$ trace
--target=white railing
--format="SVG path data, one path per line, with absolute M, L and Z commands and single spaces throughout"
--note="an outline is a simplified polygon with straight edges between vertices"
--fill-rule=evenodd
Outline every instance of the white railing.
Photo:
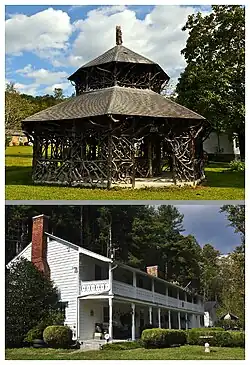
M 203 307 L 197 304 L 187 302 L 174 298 L 155 292 L 153 293 L 152 291 L 137 287 L 132 287 L 134 286 L 121 282 L 117 281 L 113 281 L 112 290 L 114 294 L 126 297 L 144 301 L 150 302 L 167 306 L 175 308 L 184 309 L 200 312 L 204 312 Z
M 170 307 L 175 308 L 190 310 L 198 312 L 204 312 L 203 306 L 196 304 L 180 300 L 155 292 L 141 288 L 137 287 L 121 282 L 113 280 L 112 287 L 113 294 L 129 298 L 138 300 L 145 301 Z M 81 281 L 81 285 L 80 290 L 81 295 L 86 295 L 106 293 L 110 290 L 109 280 L 100 280 L 98 281 Z
M 99 294 L 102 293 L 108 292 L 110 289 L 110 287 L 109 280 L 100 280 L 96 281 L 81 281 L 80 290 L 81 295 Z

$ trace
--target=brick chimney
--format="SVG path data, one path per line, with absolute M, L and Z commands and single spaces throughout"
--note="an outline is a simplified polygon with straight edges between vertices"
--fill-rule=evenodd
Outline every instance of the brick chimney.
M 48 232 L 48 217 L 42 214 L 42 215 L 37 216 L 33 217 L 32 238 L 32 246 L 31 259 L 32 263 L 36 266 L 39 271 L 43 272 L 45 276 L 50 277 L 50 269 L 47 260 L 47 239 L 44 232 Z
M 150 266 L 146 267 L 146 270 L 148 274 L 153 276 L 158 277 L 159 275 L 159 270 L 157 265 L 153 266 Z

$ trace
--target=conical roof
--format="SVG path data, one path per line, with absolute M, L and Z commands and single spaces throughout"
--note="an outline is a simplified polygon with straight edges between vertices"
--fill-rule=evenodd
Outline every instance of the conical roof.
M 112 114 L 116 115 L 139 116 L 161 118 L 177 118 L 188 119 L 205 120 L 205 118 L 194 112 L 149 89 L 140 89 L 115 86 L 108 88 L 100 89 L 84 93 L 61 103 L 39 112 L 25 119 L 24 122 L 46 121 L 59 120 L 82 119 L 92 117 Z
M 112 62 L 122 62 L 137 63 L 150 64 L 154 64 L 156 63 L 143 56 L 133 51 L 122 45 L 117 45 L 107 51 L 93 60 L 89 62 L 82 66 L 82 68 L 84 68 L 102 64 Z
M 78 69 L 70 76 L 69 75 L 68 80 L 74 80 L 74 75 L 78 74 L 82 70 L 88 69 L 88 68 L 102 65 L 110 63 L 126 63 L 146 65 L 152 65 L 157 72 L 161 72 L 166 80 L 169 80 L 169 76 L 166 73 L 160 66 L 160 65 L 145 57 L 141 55 L 122 45 L 122 38 L 120 26 L 116 26 L 116 45 L 99 56 L 83 65 Z

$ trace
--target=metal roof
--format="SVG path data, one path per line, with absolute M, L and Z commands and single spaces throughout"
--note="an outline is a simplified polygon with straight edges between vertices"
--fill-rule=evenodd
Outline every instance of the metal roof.
M 118 115 L 155 117 L 174 118 L 193 119 L 204 120 L 205 118 L 194 112 L 149 89 L 139 89 L 114 86 L 109 88 L 100 89 L 84 93 L 78 96 L 74 97 L 56 105 L 39 112 L 25 119 L 24 122 L 29 121 L 44 121 L 63 120 L 80 119 L 111 114 Z

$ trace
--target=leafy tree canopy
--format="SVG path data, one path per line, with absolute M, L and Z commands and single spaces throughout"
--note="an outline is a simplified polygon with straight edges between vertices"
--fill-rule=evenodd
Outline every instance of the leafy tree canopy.
M 42 320 L 50 315 L 52 311 L 57 311 L 59 296 L 57 289 L 54 287 L 52 282 L 48 279 L 30 262 L 24 259 L 21 259 L 12 264 L 11 268 L 6 270 L 6 294 L 5 299 L 6 317 L 6 321 L 5 325 L 6 329 L 6 346 L 21 346 L 23 342 L 24 338 L 28 331 L 36 325 Z
M 177 101 L 182 104 L 205 116 L 211 123 L 217 133 L 226 132 L 233 136 L 234 132 L 238 134 L 239 140 L 241 157 L 244 158 L 245 152 L 245 69 L 245 11 L 244 7 L 236 5 L 217 5 L 212 7 L 212 12 L 208 15 L 204 16 L 200 13 L 190 15 L 182 31 L 189 31 L 186 47 L 180 52 L 184 55 L 187 65 L 184 71 L 181 75 L 176 90 L 178 94 Z

